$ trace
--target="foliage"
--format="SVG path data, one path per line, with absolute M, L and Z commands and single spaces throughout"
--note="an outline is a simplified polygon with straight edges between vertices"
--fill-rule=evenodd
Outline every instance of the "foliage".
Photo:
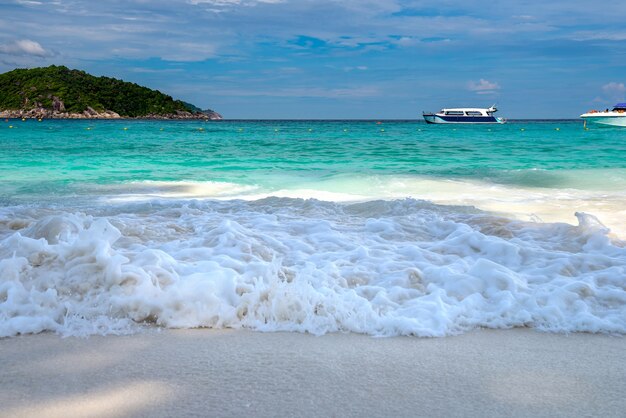
M 161 115 L 184 111 L 195 113 L 197 108 L 158 91 L 109 77 L 96 77 L 79 70 L 71 70 L 64 66 L 50 66 L 45 68 L 17 69 L 0 75 L 0 110 L 29 110 L 36 107 L 52 109 L 55 97 L 63 103 L 66 111 L 80 113 L 90 107 L 99 112 L 109 110 L 127 117 L 139 117 L 151 114 Z

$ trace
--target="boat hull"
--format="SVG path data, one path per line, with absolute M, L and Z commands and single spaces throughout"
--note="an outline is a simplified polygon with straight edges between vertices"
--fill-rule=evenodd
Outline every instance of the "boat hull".
M 614 116 L 588 116 L 582 115 L 583 120 L 590 124 L 592 123 L 598 125 L 605 126 L 622 127 L 626 127 L 626 115 Z

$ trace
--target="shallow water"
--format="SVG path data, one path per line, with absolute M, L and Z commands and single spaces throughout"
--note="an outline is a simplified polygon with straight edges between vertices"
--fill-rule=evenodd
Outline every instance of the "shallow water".
M 260 121 L 183 122 L 111 121 L 11 121 L 0 124 L 0 337 L 49 330 L 68 335 L 135 332 L 143 326 L 188 327 L 243 327 L 266 331 L 285 330 L 317 333 L 348 331 L 377 335 L 444 336 L 479 327 L 504 328 L 522 326 L 558 331 L 626 333 L 626 252 L 622 240 L 626 235 L 626 129 L 584 129 L 579 121 L 523 121 L 494 126 L 434 126 L 412 121 Z

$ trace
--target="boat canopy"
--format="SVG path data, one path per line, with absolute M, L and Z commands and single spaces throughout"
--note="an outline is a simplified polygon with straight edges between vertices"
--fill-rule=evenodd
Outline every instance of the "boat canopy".
M 613 107 L 616 109 L 626 109 L 626 102 L 624 103 L 618 103 Z

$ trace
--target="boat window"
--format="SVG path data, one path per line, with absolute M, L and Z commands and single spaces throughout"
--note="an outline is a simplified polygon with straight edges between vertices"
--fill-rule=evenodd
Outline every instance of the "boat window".
M 469 116 L 482 116 L 482 113 L 479 111 L 468 111 L 467 114 Z
M 463 111 L 446 111 L 445 114 L 448 115 L 458 116 L 462 116 L 464 115 Z

